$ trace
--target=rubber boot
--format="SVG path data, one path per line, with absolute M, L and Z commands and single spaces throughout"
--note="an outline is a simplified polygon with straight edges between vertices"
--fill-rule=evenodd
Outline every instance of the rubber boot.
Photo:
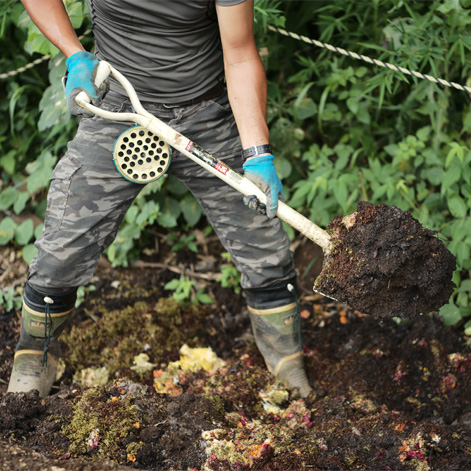
M 14 360 L 13 367 L 7 392 L 29 392 L 37 389 L 41 398 L 48 395 L 55 380 L 60 353 L 58 338 L 71 314 L 75 303 L 75 290 L 63 296 L 52 295 L 48 296 L 41 293 L 27 283 L 25 287 L 21 320 L 20 340 L 17 345 Z
M 307 397 L 312 390 L 309 384 L 304 367 L 300 325 L 300 316 L 297 309 L 297 303 L 293 303 L 272 308 L 258 309 L 248 306 L 253 330 L 256 343 L 265 360 L 268 370 L 279 379 L 285 382 L 291 387 L 298 389 L 302 398 Z

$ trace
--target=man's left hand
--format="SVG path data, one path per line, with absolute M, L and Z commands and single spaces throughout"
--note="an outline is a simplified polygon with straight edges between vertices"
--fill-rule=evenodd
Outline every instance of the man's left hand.
M 276 172 L 274 165 L 274 155 L 266 155 L 264 156 L 255 157 L 246 161 L 243 166 L 245 176 L 254 183 L 265 193 L 267 201 L 266 208 L 266 214 L 270 219 L 276 216 L 278 205 L 278 199 L 284 202 L 284 198 L 282 184 Z M 247 205 L 250 200 L 250 197 L 245 197 L 244 201 Z

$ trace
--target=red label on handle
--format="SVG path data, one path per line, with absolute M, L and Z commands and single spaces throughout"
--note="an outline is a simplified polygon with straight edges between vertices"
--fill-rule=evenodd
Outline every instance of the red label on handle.
M 218 162 L 215 167 L 215 169 L 219 171 L 221 173 L 225 175 L 226 175 L 229 170 L 229 168 L 221 162 Z

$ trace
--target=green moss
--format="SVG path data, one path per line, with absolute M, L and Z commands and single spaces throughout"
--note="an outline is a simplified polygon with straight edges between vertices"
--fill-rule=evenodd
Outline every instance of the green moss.
M 209 401 L 213 406 L 217 413 L 222 417 L 226 414 L 225 408 L 225 404 L 223 399 L 220 395 L 216 394 L 206 393 L 201 396 L 203 397 Z
M 135 428 L 138 418 L 135 406 L 131 404 L 129 399 L 111 397 L 103 387 L 89 389 L 84 392 L 81 398 L 72 406 L 73 414 L 69 423 L 62 428 L 63 433 L 70 441 L 69 452 L 74 456 L 82 455 L 92 452 L 101 458 L 105 457 L 118 462 L 125 462 L 126 458 L 120 445 L 120 439 L 129 435 Z
M 142 448 L 143 444 L 142 442 L 132 442 L 127 445 L 126 450 L 127 454 L 136 456 L 140 449 Z
M 64 343 L 68 346 L 64 359 L 66 363 L 79 371 L 85 368 L 106 366 L 111 381 L 119 370 L 120 376 L 133 378 L 138 374 L 129 369 L 133 364 L 134 357 L 144 352 L 149 356 L 149 362 L 158 364 L 176 359 L 180 347 L 185 343 L 192 347 L 202 345 L 198 337 L 204 333 L 204 326 L 208 325 L 203 321 L 207 314 L 206 307 L 193 306 L 183 307 L 171 298 L 161 298 L 154 305 L 140 300 L 120 309 L 108 310 L 101 304 L 95 306 L 93 318 L 82 323 L 63 336 Z M 148 371 L 148 381 L 152 382 L 152 372 Z

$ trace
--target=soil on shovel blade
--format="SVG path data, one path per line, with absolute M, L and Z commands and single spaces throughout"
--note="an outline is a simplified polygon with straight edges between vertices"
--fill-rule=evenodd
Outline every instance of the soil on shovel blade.
M 456 259 L 432 231 L 424 227 L 408 213 L 394 206 L 376 205 L 366 202 L 360 202 L 355 213 L 349 216 L 336 218 L 328 225 L 333 242 L 331 251 L 325 258 L 322 272 L 315 282 L 314 290 L 345 303 L 361 312 L 379 317 L 410 317 L 435 311 L 448 302 L 455 286 L 451 279 L 456 266 Z

